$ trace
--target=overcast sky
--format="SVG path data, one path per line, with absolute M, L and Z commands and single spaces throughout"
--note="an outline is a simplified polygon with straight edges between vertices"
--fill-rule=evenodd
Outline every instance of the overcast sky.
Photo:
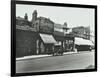
M 95 32 L 94 31 L 94 9 L 83 8 L 79 8 L 65 7 L 48 6 L 31 5 L 27 5 L 17 4 L 16 7 L 16 16 L 24 17 L 25 13 L 29 14 L 28 15 L 28 19 L 31 20 L 32 18 L 32 12 L 33 14 L 34 10 L 37 10 L 38 14 L 38 17 L 41 16 L 48 18 L 49 18 L 56 23 L 63 24 L 65 23 L 63 22 L 67 22 L 68 26 L 68 27 L 72 28 L 73 27 L 79 26 L 83 26 L 87 27 L 85 26 L 90 26 L 91 31 Z

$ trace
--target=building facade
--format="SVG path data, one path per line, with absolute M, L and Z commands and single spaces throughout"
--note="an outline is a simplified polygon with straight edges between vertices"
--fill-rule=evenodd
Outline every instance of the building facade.
M 49 18 L 43 17 L 38 17 L 38 14 L 36 10 L 32 13 L 32 20 L 30 21 L 28 20 L 28 16 L 26 12 L 25 15 L 22 19 L 22 17 L 16 17 L 16 57 L 20 57 L 30 55 L 46 54 L 50 54 L 56 50 L 59 49 L 62 51 L 66 52 L 69 51 L 73 51 L 74 49 L 74 38 L 72 34 L 68 34 L 66 33 L 68 29 L 67 26 L 67 25 L 66 21 L 63 25 L 55 23 L 51 20 Z
M 35 29 L 33 28 L 27 27 L 29 26 L 25 27 L 27 26 L 22 26 L 16 25 L 16 57 L 20 57 L 33 54 L 38 54 L 36 53 L 37 47 L 36 46 L 36 42 L 39 36 L 38 35 Z
M 62 51 L 67 52 L 73 51 L 74 49 L 74 38 L 73 34 L 69 34 L 67 31 L 70 29 L 67 27 L 67 25 L 66 21 L 63 25 L 59 24 L 54 24 L 55 26 L 54 31 L 54 35 L 57 42 L 60 43 Z
M 72 28 L 72 32 L 69 33 L 72 34 L 73 34 L 75 39 L 75 48 L 79 51 L 90 51 L 90 48 L 93 47 L 94 47 L 94 43 L 92 42 L 91 37 L 92 37 L 90 33 L 90 27 L 88 26 L 89 27 L 78 26 L 80 27 L 76 27 Z M 92 39 L 94 39 L 93 37 Z
M 20 17 L 16 17 L 16 57 L 20 57 L 28 55 L 40 54 L 51 53 L 49 52 L 53 51 L 54 47 L 54 43 L 56 43 L 56 39 L 55 41 L 53 34 L 54 30 L 54 22 L 47 18 L 43 17 L 37 17 L 37 11 L 35 10 L 32 15 L 32 20 L 30 21 L 29 22 L 27 14 L 25 14 L 24 18 Z
M 90 40 L 90 27 L 86 27 L 80 26 L 78 27 L 76 27 L 72 28 L 72 33 L 75 37 L 79 37 Z

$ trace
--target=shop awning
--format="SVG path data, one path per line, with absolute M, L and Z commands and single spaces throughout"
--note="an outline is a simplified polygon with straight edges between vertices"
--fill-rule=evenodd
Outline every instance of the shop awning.
M 57 43 L 53 36 L 48 34 L 39 34 L 44 43 L 51 44 L 53 44 Z
M 81 38 L 75 37 L 75 44 L 78 45 L 94 45 L 92 42 L 92 41 Z

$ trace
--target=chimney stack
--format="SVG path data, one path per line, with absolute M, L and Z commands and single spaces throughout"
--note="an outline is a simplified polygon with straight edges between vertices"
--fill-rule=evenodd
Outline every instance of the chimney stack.
M 28 20 L 28 17 L 26 12 L 24 18 L 26 20 Z

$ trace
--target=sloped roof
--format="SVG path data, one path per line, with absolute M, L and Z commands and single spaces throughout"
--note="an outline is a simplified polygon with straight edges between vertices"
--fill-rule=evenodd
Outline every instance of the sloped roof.
M 33 28 L 27 25 L 23 26 L 16 25 L 16 29 L 24 30 L 35 31 L 36 33 L 36 29 Z

